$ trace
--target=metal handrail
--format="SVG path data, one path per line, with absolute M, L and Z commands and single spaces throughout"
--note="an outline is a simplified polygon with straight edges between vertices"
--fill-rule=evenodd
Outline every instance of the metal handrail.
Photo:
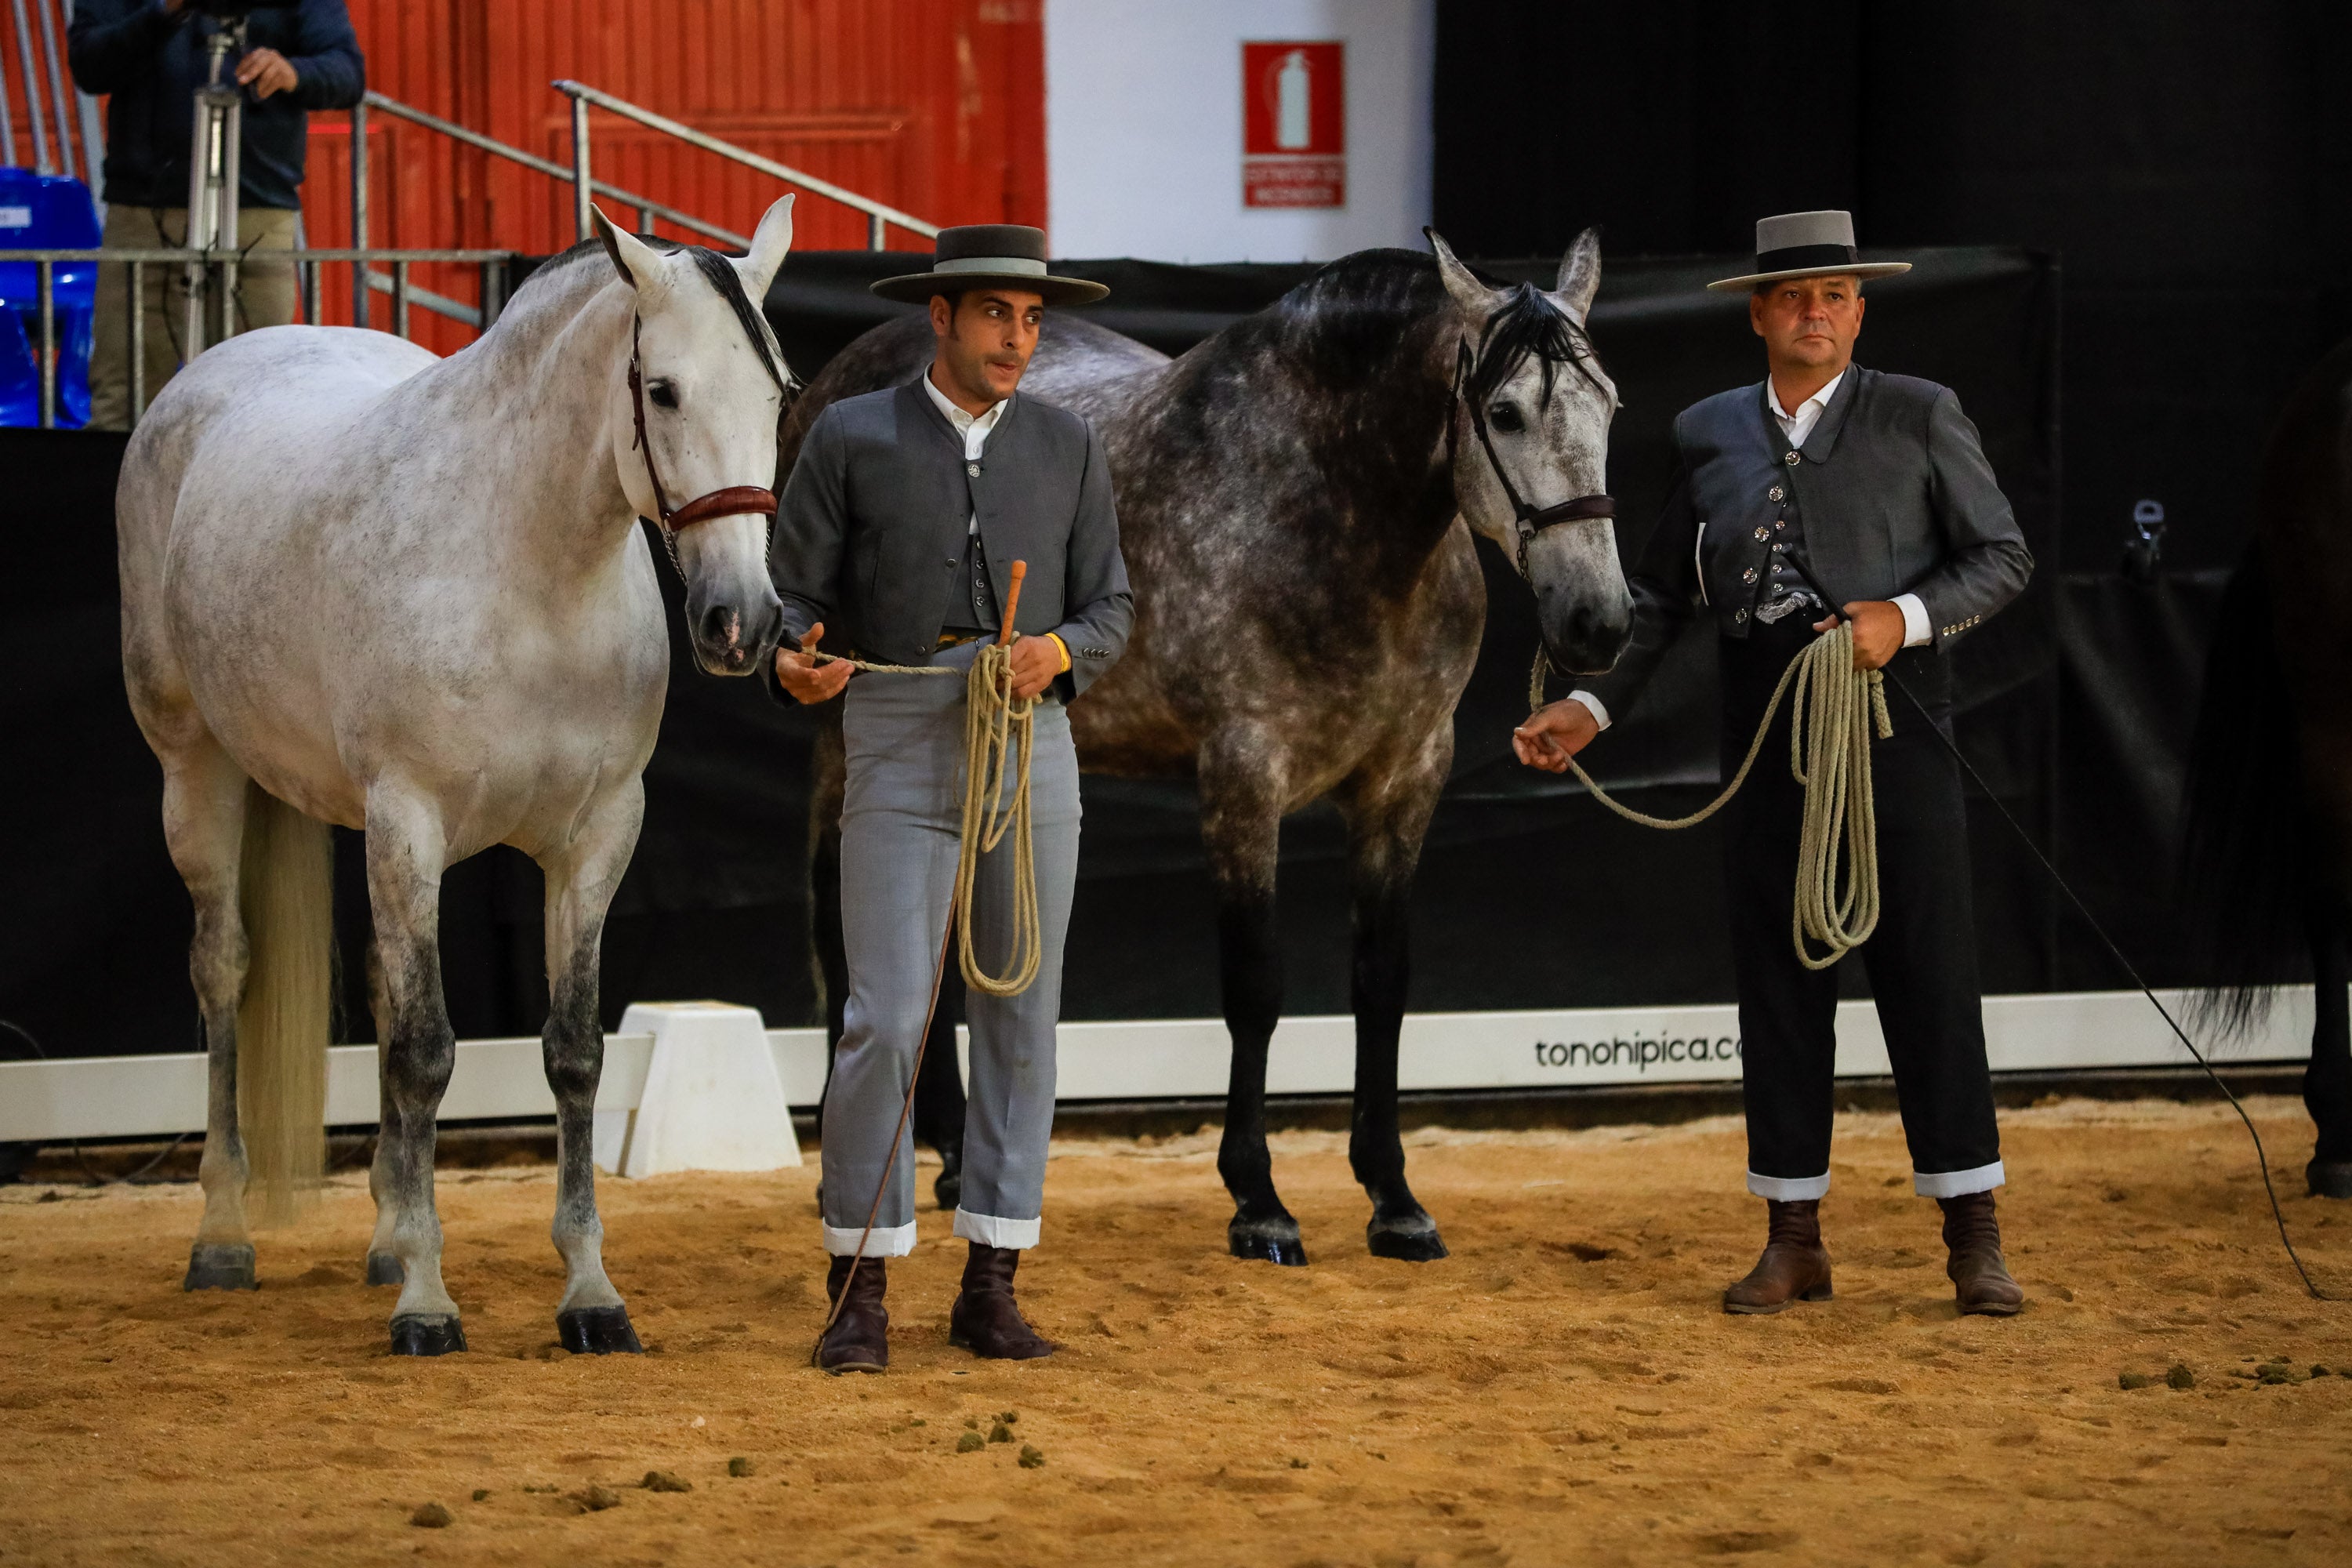
M 566 184 L 573 183 L 574 170 L 385 96 L 372 89 L 365 94 L 365 104 Z M 644 195 L 602 181 L 591 181 L 591 190 L 637 210 L 639 232 L 649 231 L 655 216 L 738 247 L 748 248 L 750 238 Z
M 581 239 L 588 235 L 583 187 L 595 185 L 589 176 L 587 108 L 591 104 L 814 194 L 836 201 L 868 215 L 868 249 L 885 249 L 886 226 L 894 225 L 927 237 L 937 237 L 939 227 L 896 208 L 856 194 L 819 177 L 749 151 L 583 83 L 561 79 L 551 85 L 573 100 L 574 168 L 570 176 L 576 188 L 575 217 Z
M 485 331 L 497 321 L 504 303 L 505 270 L 514 253 L 503 250 L 436 247 L 305 247 L 262 252 L 271 265 L 290 264 L 310 276 L 306 297 L 315 316 L 318 267 L 350 262 L 369 289 L 393 295 L 395 334 L 409 337 L 413 304 Z M 130 394 L 132 423 L 145 411 L 145 350 L 144 268 L 151 265 L 195 265 L 222 270 L 225 296 L 234 294 L 237 268 L 257 259 L 249 251 L 152 247 L 111 248 L 53 247 L 0 249 L 0 265 L 28 262 L 35 267 L 39 315 L 40 428 L 55 429 L 57 407 L 55 272 L 60 264 L 110 262 L 128 267 Z M 481 304 L 473 307 L 410 283 L 409 267 L 427 263 L 470 265 L 480 268 Z M 365 325 L 364 294 L 354 304 L 354 320 Z M 391 266 L 390 277 L 374 269 L 376 261 Z

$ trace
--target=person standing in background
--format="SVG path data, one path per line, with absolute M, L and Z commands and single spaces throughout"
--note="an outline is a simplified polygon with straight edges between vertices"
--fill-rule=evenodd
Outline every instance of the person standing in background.
M 115 249 L 174 247 L 185 243 L 194 91 L 209 80 L 208 39 L 223 25 L 188 0 L 79 0 L 68 26 L 68 60 L 75 82 L 84 92 L 110 96 L 101 200 L 107 205 L 102 245 Z M 352 108 L 365 91 L 364 60 L 343 0 L 298 0 L 251 13 L 245 50 L 226 68 L 247 95 L 240 153 L 239 248 L 251 256 L 295 247 L 310 111 Z M 127 266 L 100 264 L 91 367 L 91 428 L 126 430 L 131 420 Z M 150 400 L 182 363 L 186 284 L 177 267 L 151 265 L 143 272 L 144 393 Z M 298 291 L 293 266 L 249 260 L 237 269 L 236 331 L 291 322 Z

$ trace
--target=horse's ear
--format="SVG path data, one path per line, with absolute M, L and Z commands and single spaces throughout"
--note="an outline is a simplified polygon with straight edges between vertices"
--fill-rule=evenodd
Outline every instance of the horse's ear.
M 1459 259 L 1446 242 L 1431 228 L 1424 228 L 1423 232 L 1433 247 L 1442 279 L 1449 294 L 1464 310 L 1482 320 L 1491 308 L 1490 300 L 1494 291 L 1479 281 Z
M 598 207 L 591 206 L 592 228 L 603 245 L 622 279 L 642 291 L 661 279 L 660 255 L 634 236 L 612 224 Z
M 749 294 L 755 301 L 762 299 L 789 251 L 793 235 L 793 209 L 796 196 L 787 193 L 765 212 L 752 237 L 748 254 L 738 265 L 745 279 Z
M 1585 324 L 1601 280 L 1601 262 L 1599 228 L 1590 226 L 1581 232 L 1562 259 L 1552 298 L 1580 327 Z

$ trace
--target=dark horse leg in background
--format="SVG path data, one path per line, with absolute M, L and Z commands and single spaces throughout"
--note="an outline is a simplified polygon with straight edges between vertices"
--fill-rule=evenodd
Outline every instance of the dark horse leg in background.
M 1449 1256 L 1437 1226 L 1409 1189 L 1399 1127 L 1399 1047 L 1409 982 L 1410 897 L 1421 846 L 1446 774 L 1445 757 L 1433 768 L 1401 768 L 1375 774 L 1339 797 L 1349 831 L 1353 941 L 1351 1001 L 1357 1026 L 1357 1064 L 1349 1151 L 1351 1169 L 1372 1200 L 1373 1215 L 1367 1227 L 1368 1247 L 1374 1256 L 1421 1263 Z
M 2304 1100 L 2316 1128 L 2316 1144 L 2306 1173 L 2312 1194 L 2335 1198 L 2352 1198 L 2352 1006 L 2347 1006 L 2347 980 L 2352 980 L 2352 964 L 2347 964 L 2346 914 L 2341 905 L 2328 900 L 2312 913 L 2310 930 L 2316 1016 L 2310 1060 L 2304 1081 Z
M 840 905 L 840 819 L 845 780 L 839 705 L 835 704 L 820 726 L 813 760 L 810 850 L 812 931 L 821 988 L 826 1000 L 827 1093 L 833 1070 L 833 1051 L 841 1038 L 848 984 Z M 912 1134 L 939 1152 L 943 1166 L 933 1186 L 940 1209 L 952 1212 L 959 1205 L 966 1100 L 954 1033 L 963 1010 L 964 985 L 960 973 L 952 965 L 944 975 L 916 1088 Z
M 1283 971 L 1275 897 L 1283 783 L 1277 773 L 1279 748 L 1223 736 L 1202 747 L 1199 773 L 1202 826 L 1217 905 L 1222 1001 L 1232 1048 L 1226 1113 L 1217 1168 L 1237 1207 L 1227 1232 L 1232 1255 L 1296 1267 L 1307 1263 L 1297 1222 L 1276 1194 L 1265 1132 L 1265 1104 L 1268 1051 L 1282 1004 Z

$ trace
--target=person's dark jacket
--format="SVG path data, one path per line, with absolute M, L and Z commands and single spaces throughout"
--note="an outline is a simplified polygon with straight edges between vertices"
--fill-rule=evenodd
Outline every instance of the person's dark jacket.
M 933 652 L 966 578 L 960 574 L 970 521 L 976 512 L 998 618 L 1014 560 L 1027 563 L 1014 627 L 1024 635 L 1058 634 L 1073 661 L 1055 687 L 1070 699 L 1107 670 L 1125 648 L 1133 605 L 1119 544 L 1112 484 L 1104 453 L 1082 417 L 1024 394 L 1014 396 L 988 437 L 982 460 L 967 463 L 963 441 L 918 384 L 910 384 L 833 403 L 810 427 L 780 503 L 771 560 L 790 646 L 819 621 L 826 623 L 828 645 L 845 641 L 861 657 L 876 662 L 924 663 Z
M 1917 594 L 1928 616 L 1932 652 L 1939 653 L 2016 597 L 2032 575 L 2032 558 L 1971 424 L 1950 389 L 1927 381 L 1853 366 L 1800 449 L 1794 451 L 1765 406 L 1762 383 L 1717 395 L 1685 409 L 1672 426 L 1675 468 L 1666 503 L 1629 577 L 1636 609 L 1631 641 L 1610 673 L 1581 683 L 1604 703 L 1613 722 L 1630 710 L 1670 644 L 1703 612 L 1724 637 L 1745 638 L 1769 588 L 1780 520 L 1792 512 L 1801 520 L 1803 555 L 1815 580 L 1842 604 Z
M 68 58 L 74 80 L 83 91 L 110 96 L 101 199 L 110 205 L 147 208 L 183 208 L 188 200 L 194 91 L 207 81 L 209 38 L 220 24 L 185 10 L 173 16 L 161 0 L 79 0 L 68 26 Z M 269 47 L 285 57 L 299 77 L 296 88 L 257 101 L 247 89 L 240 156 L 240 204 L 248 206 L 298 209 L 306 161 L 308 111 L 352 108 L 364 94 L 364 60 L 343 0 L 299 0 L 299 5 L 252 12 L 247 33 L 248 48 Z M 232 56 L 223 68 L 223 81 L 233 82 L 237 57 Z

